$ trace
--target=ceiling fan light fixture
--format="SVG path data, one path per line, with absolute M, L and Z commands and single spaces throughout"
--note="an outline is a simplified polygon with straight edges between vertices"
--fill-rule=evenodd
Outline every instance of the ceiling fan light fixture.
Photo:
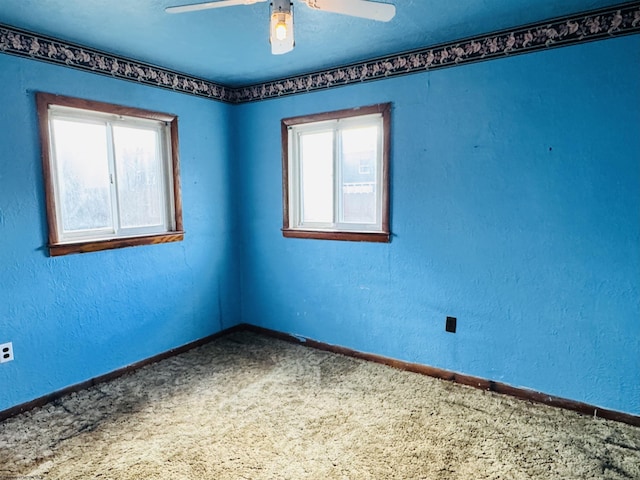
M 269 32 L 272 54 L 278 55 L 286 53 L 294 49 L 293 8 L 292 0 L 214 0 L 199 3 L 173 6 L 165 8 L 166 13 L 180 13 L 259 3 L 270 1 L 270 20 Z M 378 0 L 299 0 L 311 9 L 384 22 L 390 21 L 396 15 L 396 6 L 386 0 L 382 1 Z
M 279 18 L 275 27 L 275 34 L 276 38 L 278 41 L 282 41 L 286 39 L 287 35 L 287 29 L 285 15 L 283 14 L 279 14 Z
M 283 54 L 292 50 L 294 46 L 293 23 L 293 10 L 291 0 L 274 0 L 271 4 L 270 39 L 272 54 Z

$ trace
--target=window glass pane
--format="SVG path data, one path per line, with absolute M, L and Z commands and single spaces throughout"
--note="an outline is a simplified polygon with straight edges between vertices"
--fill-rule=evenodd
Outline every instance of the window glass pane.
M 112 227 L 109 172 L 108 167 L 106 126 L 102 124 L 92 124 L 60 119 L 54 119 L 52 123 L 53 136 L 55 145 L 55 159 L 57 170 L 61 208 L 62 229 L 66 232 L 110 228 Z
M 341 221 L 347 223 L 376 224 L 376 206 L 377 202 L 376 189 L 378 134 L 378 126 L 370 126 L 361 128 L 346 129 L 341 132 L 341 153 L 342 187 Z
M 333 223 L 334 202 L 333 191 L 333 131 L 304 134 L 300 135 L 300 156 L 302 208 L 302 222 Z
M 139 128 L 119 126 L 113 126 L 113 132 L 117 177 L 117 187 L 119 203 L 120 223 L 121 228 L 145 227 L 165 224 L 164 217 L 162 159 L 161 154 L 158 150 L 158 133 L 154 130 Z

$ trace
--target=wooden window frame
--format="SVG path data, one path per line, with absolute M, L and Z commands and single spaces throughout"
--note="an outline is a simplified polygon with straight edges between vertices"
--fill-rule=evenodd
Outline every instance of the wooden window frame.
M 40 136 L 48 232 L 48 246 L 50 257 L 78 253 L 85 253 L 133 246 L 148 245 L 181 241 L 184 239 L 179 163 L 178 120 L 176 115 L 101 102 L 40 92 L 36 92 L 36 99 Z M 50 148 L 51 142 L 49 120 L 49 109 L 51 105 L 67 107 L 114 115 L 159 121 L 167 124 L 170 138 L 170 158 L 171 170 L 165 173 L 172 178 L 172 219 L 173 227 L 170 231 L 159 233 L 129 236 L 114 237 L 106 239 L 62 241 L 58 229 L 58 209 L 55 192 L 53 167 Z
M 391 127 L 391 103 L 383 103 L 368 106 L 287 118 L 281 120 L 282 174 L 283 222 L 282 233 L 284 237 L 293 238 L 389 243 L 391 239 L 390 224 L 390 149 Z M 290 165 L 289 150 L 289 129 L 294 126 L 312 123 L 369 115 L 380 114 L 382 118 L 383 132 L 382 163 L 382 178 L 380 182 L 381 194 L 381 231 L 368 231 L 364 232 L 343 230 L 314 230 L 295 228 L 290 225 L 290 199 L 289 176 Z

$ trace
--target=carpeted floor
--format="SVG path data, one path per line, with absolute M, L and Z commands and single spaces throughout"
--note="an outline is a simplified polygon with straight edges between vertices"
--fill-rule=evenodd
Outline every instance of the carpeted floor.
M 65 479 L 217 479 L 439 479 L 640 479 L 640 428 L 539 405 L 276 340 L 249 333 L 235 333 L 184 354 L 147 367 L 109 383 L 102 384 L 0 423 L 0 478 Z

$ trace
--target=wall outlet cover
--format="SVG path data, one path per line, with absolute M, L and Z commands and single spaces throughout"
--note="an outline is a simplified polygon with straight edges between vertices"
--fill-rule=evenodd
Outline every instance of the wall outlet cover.
M 0 344 L 0 363 L 3 363 L 8 362 L 14 360 L 12 342 L 7 342 L 9 343 Z
M 451 317 L 447 316 L 446 319 L 446 325 L 445 329 L 447 332 L 454 333 L 456 332 L 457 321 L 457 317 Z

